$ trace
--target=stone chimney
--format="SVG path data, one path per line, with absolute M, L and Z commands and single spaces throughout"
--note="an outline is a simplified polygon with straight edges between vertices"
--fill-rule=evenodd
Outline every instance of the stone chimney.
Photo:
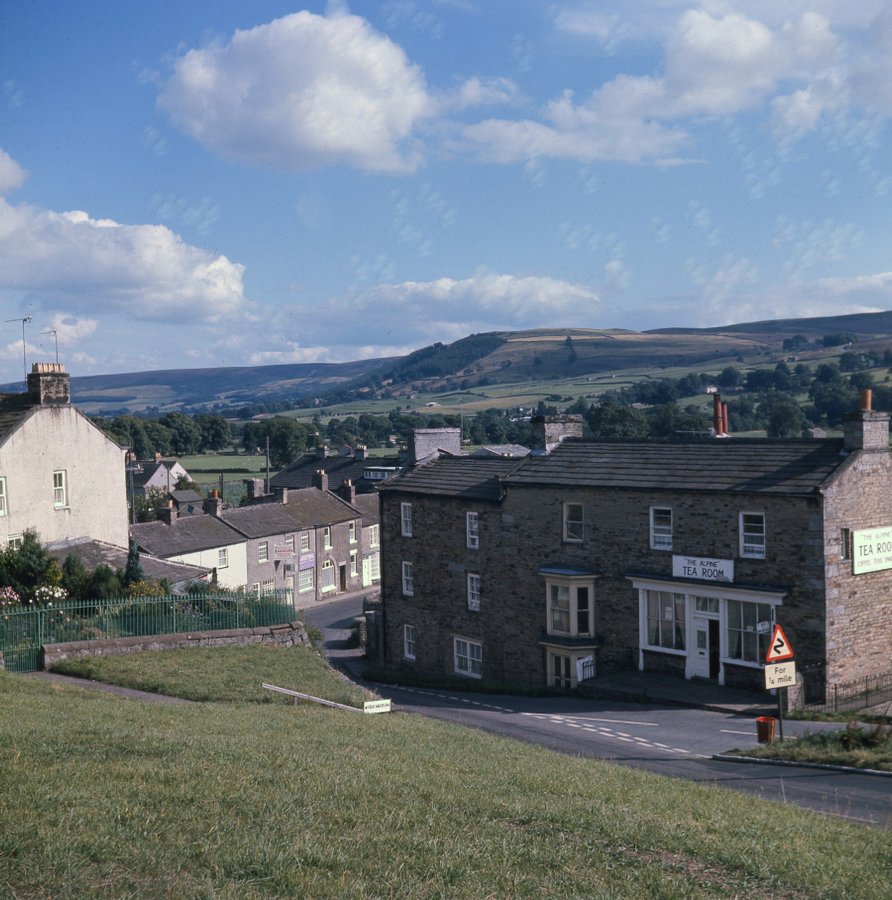
M 351 479 L 344 479 L 338 489 L 337 494 L 343 499 L 352 504 L 355 502 L 356 494 L 356 489 Z
M 210 497 L 205 499 L 202 506 L 204 513 L 215 517 L 219 518 L 223 509 L 223 500 L 219 495 L 219 491 L 215 489 Z
M 156 510 L 158 520 L 163 522 L 169 526 L 173 525 L 177 520 L 177 510 L 174 504 L 173 500 L 169 500 L 167 506 L 161 507 Z
M 244 480 L 247 492 L 247 499 L 250 501 L 256 500 L 261 498 L 265 495 L 264 482 L 264 478 L 250 478 Z
M 369 455 L 367 446 L 362 444 L 357 444 L 354 449 L 354 458 L 357 460 L 363 460 L 367 459 Z
M 316 447 L 316 459 L 323 459 L 327 457 L 329 450 L 328 446 L 323 444 Z
M 277 487 L 274 492 L 275 496 L 276 502 L 283 504 L 287 504 L 288 502 L 289 489 L 286 487 Z
M 544 452 L 549 452 L 567 438 L 579 438 L 583 436 L 583 417 L 579 415 L 560 415 L 556 416 L 534 416 L 531 421 L 533 441 L 533 451 Z
M 329 482 L 328 476 L 324 469 L 318 469 L 314 472 L 313 481 L 313 486 L 318 489 L 325 491 L 327 491 Z
M 845 415 L 843 425 L 845 450 L 854 450 L 889 451 L 889 413 L 872 411 L 872 392 L 869 388 L 861 391 L 860 406 L 860 411 Z
M 69 405 L 71 400 L 70 389 L 70 376 L 59 363 L 33 363 L 31 372 L 27 377 L 28 392 L 32 401 L 41 405 Z

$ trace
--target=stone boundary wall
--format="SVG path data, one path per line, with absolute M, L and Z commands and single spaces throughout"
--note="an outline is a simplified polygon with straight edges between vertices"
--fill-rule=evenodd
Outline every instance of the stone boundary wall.
M 295 621 L 285 624 L 249 628 L 140 636 L 49 644 L 44 647 L 43 669 L 49 670 L 60 661 L 95 656 L 118 655 L 127 653 L 202 647 L 244 646 L 255 644 L 286 646 L 305 646 L 310 643 L 302 622 Z

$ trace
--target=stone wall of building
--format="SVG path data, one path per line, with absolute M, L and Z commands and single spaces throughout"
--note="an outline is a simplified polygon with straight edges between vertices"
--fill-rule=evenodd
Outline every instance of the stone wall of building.
M 854 575 L 852 558 L 843 558 L 843 528 L 850 533 L 859 530 L 886 527 L 892 528 L 892 460 L 887 452 L 866 450 L 852 455 L 839 475 L 825 492 L 824 540 L 827 563 L 827 683 L 847 682 L 869 675 L 892 671 L 892 569 Z

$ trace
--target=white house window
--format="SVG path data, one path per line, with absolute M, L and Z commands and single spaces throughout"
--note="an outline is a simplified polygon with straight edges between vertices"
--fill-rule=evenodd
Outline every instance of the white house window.
M 348 529 L 349 543 L 356 543 L 356 524 L 355 520 L 351 520 L 348 524 Z
M 6 477 L 0 477 L 0 516 L 6 516 L 8 512 L 7 502 L 6 481 Z
M 454 669 L 456 673 L 469 677 L 480 678 L 482 674 L 482 643 L 456 637 L 454 641 Z
M 15 535 L 10 535 L 7 540 L 7 547 L 13 549 L 17 549 L 23 546 L 23 541 L 24 539 L 22 534 Z
M 356 576 L 358 572 L 358 554 L 355 550 L 350 552 L 350 576 Z
M 413 575 L 413 563 L 408 561 L 403 561 L 401 565 L 402 573 L 402 593 L 406 596 L 413 596 L 414 592 Z
M 563 503 L 563 540 L 569 542 L 582 542 L 584 535 L 583 510 L 582 504 L 576 503 Z
M 224 568 L 228 567 L 229 563 L 228 556 L 228 548 L 219 548 L 218 551 L 218 559 L 217 568 Z
M 287 555 L 294 555 L 295 549 L 295 544 L 294 537 L 295 536 L 291 535 L 285 538 L 285 551 Z
M 324 541 L 324 547 L 329 550 L 332 546 L 331 526 L 325 526 L 323 531 Z
M 369 557 L 370 563 L 370 577 L 372 581 L 380 581 L 380 554 L 376 552 Z
M 648 590 L 646 594 L 646 610 L 647 644 L 653 647 L 681 650 L 685 650 L 685 594 L 668 591 Z
M 412 503 L 404 502 L 400 504 L 401 528 L 401 535 L 407 537 L 412 537 Z
M 269 560 L 269 545 L 267 541 L 263 541 L 258 544 L 258 562 L 265 562 Z
M 275 589 L 275 583 L 274 579 L 269 579 L 262 582 L 261 590 L 263 594 L 270 594 L 274 593 Z
M 379 525 L 375 524 L 368 527 L 369 545 L 371 547 L 375 547 L 379 545 Z
M 64 508 L 68 506 L 67 476 L 65 470 L 58 470 L 53 472 L 54 508 Z
M 774 610 L 772 605 L 766 603 L 750 602 L 728 599 L 726 603 L 727 613 L 727 656 L 731 659 L 760 664 L 765 660 L 774 622 Z
M 766 554 L 766 540 L 765 517 L 763 513 L 749 512 L 740 512 L 740 557 L 764 559 Z
M 404 657 L 407 659 L 415 659 L 415 625 L 404 624 L 404 631 L 403 635 L 404 641 Z
M 673 540 L 673 516 L 671 508 L 661 507 L 650 507 L 650 548 L 660 550 L 672 550 Z
M 479 574 L 473 573 L 467 574 L 467 604 L 469 610 L 476 611 L 480 611 L 481 585 L 481 578 Z
M 334 590 L 336 586 L 335 579 L 335 570 L 334 563 L 330 560 L 326 560 L 323 564 L 321 571 L 321 590 L 324 592 Z
M 306 552 L 310 550 L 310 532 L 302 532 L 300 535 L 300 549 L 302 552 Z
M 477 512 L 466 512 L 466 546 L 470 549 L 479 549 L 479 524 Z
M 583 584 L 573 580 L 558 582 L 550 580 L 546 584 L 548 609 L 547 614 L 547 632 L 551 634 L 571 636 L 591 636 L 593 632 L 593 586 L 590 580 Z
M 298 592 L 301 593 L 312 590 L 314 586 L 314 570 L 310 568 L 299 570 L 298 577 Z

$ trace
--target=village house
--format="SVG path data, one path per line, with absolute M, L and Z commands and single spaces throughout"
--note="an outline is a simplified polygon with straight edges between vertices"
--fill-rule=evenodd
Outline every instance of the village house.
M 861 411 L 847 417 L 842 439 L 778 441 L 727 438 L 679 442 L 563 440 L 550 452 L 520 460 L 442 457 L 380 486 L 385 665 L 431 675 L 460 675 L 494 682 L 572 687 L 596 675 L 635 669 L 710 680 L 720 685 L 762 689 L 764 658 L 774 625 L 782 624 L 800 669 L 817 675 L 821 683 L 837 683 L 892 670 L 892 476 L 888 415 L 872 411 L 867 396 Z M 726 431 L 719 403 L 716 434 Z
M 26 530 L 35 531 L 44 544 L 91 539 L 126 548 L 128 544 L 128 521 L 124 458 L 125 451 L 71 404 L 70 377 L 59 363 L 34 363 L 27 379 L 28 393 L 0 395 L 0 543 L 17 545 Z

